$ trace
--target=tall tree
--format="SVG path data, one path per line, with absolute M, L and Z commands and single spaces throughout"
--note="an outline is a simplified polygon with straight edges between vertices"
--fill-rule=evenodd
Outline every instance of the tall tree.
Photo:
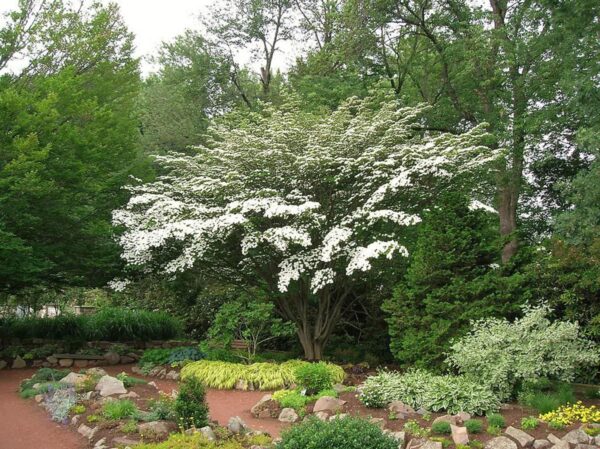
M 421 220 L 415 213 L 425 204 L 430 203 L 439 189 L 460 186 L 468 192 L 477 168 L 493 159 L 497 155 L 484 145 L 487 137 L 482 126 L 462 135 L 423 135 L 418 124 L 423 110 L 400 107 L 396 101 L 380 102 L 372 99 L 361 101 L 354 99 L 323 118 L 300 112 L 296 100 L 287 101 L 279 110 L 269 109 L 247 121 L 213 129 L 214 138 L 192 156 L 173 155 L 158 158 L 169 172 L 156 182 L 137 186 L 128 206 L 114 214 L 116 223 L 126 228 L 121 240 L 124 258 L 133 266 L 173 274 L 195 269 L 229 282 L 261 288 L 276 305 L 281 317 L 293 322 L 307 359 L 319 359 L 335 325 L 347 304 L 362 299 L 355 287 L 367 273 L 379 266 L 376 261 L 384 256 L 389 260 L 407 253 L 402 241 L 403 229 Z

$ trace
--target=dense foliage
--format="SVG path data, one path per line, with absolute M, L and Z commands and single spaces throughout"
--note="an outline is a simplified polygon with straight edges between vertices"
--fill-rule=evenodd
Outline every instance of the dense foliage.
M 202 428 L 208 424 L 208 406 L 205 400 L 205 392 L 203 382 L 192 376 L 183 380 L 180 385 L 180 389 L 174 404 L 174 411 L 180 425 L 187 429 L 191 427 L 198 428 Z
M 367 447 L 371 449 L 394 449 L 398 448 L 398 443 L 394 438 L 383 433 L 378 426 L 364 419 L 349 417 L 336 419 L 324 422 L 314 417 L 284 431 L 282 435 L 281 442 L 276 445 L 278 449 L 320 449 L 326 447 L 330 449 L 363 449 Z
M 461 372 L 474 378 L 493 389 L 503 401 L 513 396 L 524 381 L 533 380 L 542 377 L 571 382 L 580 366 L 598 365 L 600 354 L 597 347 L 581 336 L 581 332 L 577 323 L 557 321 L 552 323 L 548 318 L 550 310 L 545 305 L 534 308 L 526 308 L 524 317 L 511 322 L 504 319 L 491 318 L 474 322 L 470 333 L 453 344 L 448 359 L 449 363 Z
M 182 335 L 182 324 L 177 318 L 162 312 L 153 312 L 142 310 L 130 310 L 119 308 L 106 308 L 92 315 L 63 315 L 56 317 L 41 318 L 37 317 L 15 318 L 0 319 L 0 337 L 5 338 L 27 338 L 95 340 L 116 341 L 138 341 L 172 339 Z
M 462 411 L 474 414 L 483 414 L 488 411 L 497 410 L 501 404 L 497 395 L 492 391 L 490 386 L 476 379 L 464 376 L 442 375 L 435 375 L 422 370 L 412 370 L 403 374 L 385 371 L 381 371 L 377 375 L 368 377 L 360 389 L 359 399 L 368 407 L 384 407 L 392 401 L 401 401 L 416 409 L 421 408 L 434 412 L 445 411 L 453 414 Z
M 243 364 L 203 360 L 187 364 L 181 371 L 182 380 L 194 376 L 210 388 L 225 389 L 231 389 L 235 387 L 239 389 L 250 389 L 267 390 L 280 389 L 297 383 L 296 370 L 300 367 L 311 363 L 297 360 L 291 360 L 281 364 L 269 363 L 255 363 L 248 365 Z M 326 367 L 329 372 L 331 381 L 336 382 L 342 382 L 346 374 L 340 366 L 326 363 Z

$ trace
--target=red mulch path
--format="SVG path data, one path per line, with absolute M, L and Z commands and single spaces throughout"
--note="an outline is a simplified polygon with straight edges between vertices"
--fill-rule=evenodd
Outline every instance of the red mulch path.
M 53 422 L 45 410 L 32 399 L 24 400 L 17 393 L 21 380 L 31 376 L 37 370 L 29 369 L 0 371 L 0 449 L 83 449 L 88 447 L 88 441 L 71 428 Z M 279 436 L 281 429 L 286 426 L 275 419 L 256 419 L 251 416 L 250 409 L 266 392 L 229 390 L 207 390 L 207 398 L 211 419 L 218 421 L 222 425 L 226 425 L 230 417 L 237 416 L 243 419 L 250 428 L 267 432 L 274 437 Z M 154 380 L 159 389 L 168 393 L 178 388 L 177 382 L 147 377 L 148 381 Z M 142 377 L 130 372 L 133 365 L 103 367 L 111 376 L 125 371 L 137 377 Z
M 37 370 L 27 369 L 21 370 L 4 370 L 0 372 L 0 449 L 81 449 L 87 447 L 87 440 L 77 433 L 68 430 L 66 426 L 58 424 L 52 421 L 46 411 L 32 399 L 27 400 L 21 399 L 17 393 L 21 380 L 32 375 Z

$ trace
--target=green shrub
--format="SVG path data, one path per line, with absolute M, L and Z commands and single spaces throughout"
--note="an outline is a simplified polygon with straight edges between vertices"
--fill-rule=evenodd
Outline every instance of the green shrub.
M 137 431 L 137 424 L 135 420 L 131 420 L 124 423 L 126 424 L 121 425 L 120 430 L 125 433 L 129 434 L 138 432 Z
M 138 385 L 146 384 L 147 382 L 146 380 L 130 376 L 127 373 L 123 372 L 116 375 L 116 378 L 122 381 L 125 387 L 128 388 Z
M 449 375 L 437 376 L 422 370 L 411 370 L 403 374 L 381 371 L 375 376 L 369 377 L 360 388 L 359 400 L 369 407 L 383 407 L 395 400 L 399 400 L 415 408 L 424 408 L 435 412 L 442 411 L 453 413 L 464 411 L 475 414 L 482 414 L 488 411 L 498 409 L 500 402 L 496 395 L 487 387 L 475 380 L 462 376 L 455 376 Z
M 180 390 L 174 405 L 174 411 L 180 424 L 185 428 L 193 427 L 200 428 L 208 425 L 208 407 L 205 401 L 205 390 L 203 385 L 199 380 L 194 377 L 189 377 L 181 382 L 180 386 Z
M 404 430 L 409 434 L 416 437 L 425 437 L 429 435 L 429 430 L 420 426 L 416 420 L 408 420 L 404 425 Z
M 501 400 L 505 400 L 515 395 L 517 386 L 526 380 L 545 377 L 567 382 L 572 381 L 579 368 L 595 365 L 600 361 L 600 357 L 595 345 L 589 341 L 582 338 L 578 324 L 564 321 L 550 321 L 549 316 L 551 311 L 546 305 L 534 308 L 524 308 L 524 317 L 513 322 L 495 318 L 474 322 L 470 333 L 453 344 L 450 355 L 447 360 L 450 365 L 491 387 L 497 392 Z
M 504 417 L 501 415 L 497 413 L 494 413 L 487 415 L 487 421 L 489 426 L 498 427 L 498 428 L 502 428 L 506 427 L 506 423 Z
M 550 429 L 557 430 L 564 430 L 566 426 L 564 423 L 557 421 L 550 421 L 549 423 L 548 421 L 548 426 Z
M 136 405 L 130 400 L 126 399 L 116 400 L 105 403 L 102 410 L 102 414 L 106 419 L 113 420 L 118 420 L 126 418 L 135 418 L 138 412 Z
M 70 371 L 66 370 L 58 370 L 50 368 L 40 368 L 31 378 L 23 380 L 20 385 L 20 390 L 30 389 L 36 384 L 40 383 L 40 384 L 48 382 L 56 382 L 68 375 Z
M 485 445 L 484 444 L 484 443 L 478 440 L 471 440 L 469 443 L 469 447 L 473 449 L 483 449 Z
M 470 419 L 465 421 L 465 426 L 469 434 L 476 434 L 480 433 L 483 429 L 483 424 L 480 420 Z
M 282 432 L 282 441 L 276 445 L 277 449 L 366 449 L 397 449 L 398 443 L 395 439 L 384 434 L 379 427 L 365 420 L 351 417 L 337 419 L 325 422 L 313 417 Z
M 174 420 L 176 417 L 174 407 L 174 400 L 170 397 L 164 394 L 161 394 L 158 399 L 154 399 L 149 402 L 149 408 L 153 418 L 153 420 Z
M 300 392 L 296 390 L 280 390 L 273 393 L 272 398 L 280 404 L 282 408 L 292 408 L 298 411 L 302 410 L 310 400 L 310 397 L 300 394 Z
M 295 372 L 299 366 L 311 364 L 305 361 L 291 360 L 281 364 L 267 363 L 257 363 L 246 365 L 239 363 L 232 363 L 206 360 L 202 360 L 185 365 L 181 371 L 181 378 L 197 377 L 209 388 L 226 389 L 233 389 L 239 381 L 248 390 L 251 386 L 260 390 L 272 390 L 284 388 L 297 383 Z M 341 382 L 345 375 L 343 369 L 336 365 L 326 364 L 333 382 Z
M 528 416 L 530 417 L 523 417 L 521 420 L 521 428 L 524 430 L 530 430 L 534 429 L 538 427 L 539 423 L 538 419 L 532 416 Z
M 320 362 L 316 363 L 304 364 L 297 367 L 295 371 L 295 377 L 299 385 L 307 390 L 307 394 L 311 395 L 324 390 L 331 388 L 333 384 L 330 371 L 325 363 Z
M 439 421 L 432 424 L 431 429 L 432 433 L 437 434 L 451 434 L 451 428 L 450 423 L 443 421 Z
M 527 384 L 519 396 L 519 402 L 538 411 L 541 415 L 554 410 L 563 405 L 577 402 L 572 388 L 569 384 L 563 383 L 545 383 L 542 385 L 535 385 Z
M 86 409 L 87 408 L 83 405 L 81 404 L 77 404 L 73 406 L 72 406 L 70 410 L 71 413 L 76 414 L 81 414 L 85 413 Z
M 487 432 L 488 434 L 493 436 L 497 436 L 501 435 L 502 431 L 503 430 L 499 427 L 490 425 L 489 427 L 488 425 Z
M 179 363 L 185 361 L 195 361 L 200 360 L 204 358 L 204 354 L 195 346 L 189 347 L 179 347 L 171 349 L 167 361 L 168 364 L 172 364 Z

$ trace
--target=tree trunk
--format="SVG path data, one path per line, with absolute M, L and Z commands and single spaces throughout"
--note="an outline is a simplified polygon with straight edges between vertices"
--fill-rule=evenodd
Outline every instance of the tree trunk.
M 501 236 L 507 239 L 504 244 L 501 254 L 501 259 L 503 263 L 507 262 L 516 254 L 518 247 L 518 242 L 515 233 L 517 229 L 516 216 L 516 207 L 517 199 L 515 195 L 513 186 L 507 183 L 500 188 L 499 197 L 499 210 L 500 232 Z
M 325 342 L 315 339 L 314 335 L 310 332 L 306 332 L 298 328 L 297 334 L 304 351 L 304 355 L 305 359 L 313 361 L 317 361 L 322 359 L 324 346 Z

